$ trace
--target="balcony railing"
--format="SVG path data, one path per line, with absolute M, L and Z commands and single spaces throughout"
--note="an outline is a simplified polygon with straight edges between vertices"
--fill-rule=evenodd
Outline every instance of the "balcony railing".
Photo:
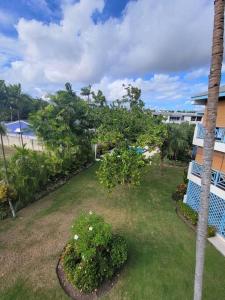
M 225 174 L 217 171 L 216 170 L 212 170 L 211 173 L 211 184 L 212 184 L 224 190 L 225 190 Z M 192 168 L 191 173 L 199 177 L 203 176 L 202 175 L 203 170 L 203 166 L 199 164 L 195 161 L 193 161 L 192 164 Z
M 215 138 L 216 142 L 218 142 L 225 143 L 225 128 L 217 127 L 215 130 Z M 204 139 L 205 133 L 205 129 L 202 124 L 198 124 L 197 127 L 198 125 L 197 132 L 197 138 Z

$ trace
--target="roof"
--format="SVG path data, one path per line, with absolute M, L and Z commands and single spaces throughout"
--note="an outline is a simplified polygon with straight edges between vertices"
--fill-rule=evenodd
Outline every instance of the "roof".
M 27 136 L 35 136 L 34 132 L 33 132 L 29 123 L 23 120 L 19 121 L 17 121 L 4 123 L 5 126 L 8 134 L 18 134 L 22 131 L 23 134 Z M 21 131 L 20 129 L 21 127 Z
M 208 91 L 207 91 L 205 92 L 204 92 L 200 94 L 194 96 L 191 98 L 195 101 L 206 101 L 208 98 Z M 221 85 L 219 91 L 219 97 L 225 97 L 225 85 Z

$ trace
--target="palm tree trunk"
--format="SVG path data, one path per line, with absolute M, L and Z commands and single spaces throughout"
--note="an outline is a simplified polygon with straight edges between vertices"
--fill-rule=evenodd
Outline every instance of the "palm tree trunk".
M 194 286 L 194 300 L 202 300 L 203 271 L 204 271 L 205 250 L 207 234 L 208 216 L 209 201 L 211 178 L 211 171 L 215 139 L 215 132 L 219 91 L 221 76 L 221 72 L 223 56 L 223 45 L 224 23 L 224 0 L 215 0 L 214 5 L 215 6 L 214 17 L 213 39 L 211 65 L 208 89 L 208 99 L 206 115 L 206 121 L 204 145 L 204 153 L 203 174 L 201 182 L 201 193 L 200 198 L 201 202 L 199 214 L 198 228 L 197 232 L 196 251 L 195 283 Z
M 5 171 L 6 178 L 7 184 L 9 183 L 8 176 L 8 172 L 6 159 L 4 146 L 3 137 L 1 133 L 0 137 L 1 135 L 1 146 L 3 155 L 3 159 Z M 16 216 L 14 208 L 10 199 L 8 199 L 9 204 L 12 214 L 13 218 L 17 217 Z

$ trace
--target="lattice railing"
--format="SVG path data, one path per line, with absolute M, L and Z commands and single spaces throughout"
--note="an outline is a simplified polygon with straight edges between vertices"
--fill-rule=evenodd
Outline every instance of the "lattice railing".
M 225 143 L 225 128 L 217 127 L 215 130 L 215 138 L 216 142 L 220 142 Z M 197 134 L 197 138 L 204 139 L 205 133 L 205 129 L 202 124 L 198 124 L 197 127 L 198 125 Z
M 212 193 L 210 193 L 209 204 L 209 210 L 208 223 L 211 225 L 215 226 L 218 232 L 225 237 L 225 200 L 219 197 Z M 201 187 L 190 180 L 188 185 L 186 203 L 196 211 L 199 212 L 200 204 L 200 197 Z
M 211 183 L 216 186 L 220 188 L 225 190 L 225 174 L 217 171 L 216 170 L 212 170 L 211 173 Z M 193 161 L 192 164 L 192 168 L 191 173 L 199 177 L 203 176 L 202 175 L 203 170 L 203 166 L 199 164 L 195 161 Z

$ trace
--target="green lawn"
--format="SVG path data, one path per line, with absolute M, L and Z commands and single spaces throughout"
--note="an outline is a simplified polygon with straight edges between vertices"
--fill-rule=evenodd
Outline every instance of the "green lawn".
M 92 210 L 104 216 L 107 221 L 113 224 L 114 230 L 123 234 L 127 239 L 129 247 L 129 260 L 116 285 L 103 299 L 112 300 L 151 300 L 191 300 L 193 292 L 193 283 L 195 252 L 195 235 L 176 215 L 171 197 L 172 192 L 177 184 L 182 181 L 183 169 L 176 167 L 165 167 L 162 176 L 158 167 L 148 167 L 143 181 L 140 187 L 134 188 L 128 188 L 120 187 L 110 194 L 101 187 L 96 180 L 95 173 L 97 166 L 93 166 L 71 180 L 63 187 L 41 200 L 20 211 L 19 216 L 15 221 L 7 220 L 0 223 L 0 296 L 0 300 L 17 299 L 68 299 L 59 286 L 55 273 L 55 268 L 58 256 L 69 236 L 69 232 L 72 221 L 80 212 Z M 204 299 L 213 300 L 225 300 L 225 259 L 208 243 L 206 257 L 206 268 L 204 286 Z

